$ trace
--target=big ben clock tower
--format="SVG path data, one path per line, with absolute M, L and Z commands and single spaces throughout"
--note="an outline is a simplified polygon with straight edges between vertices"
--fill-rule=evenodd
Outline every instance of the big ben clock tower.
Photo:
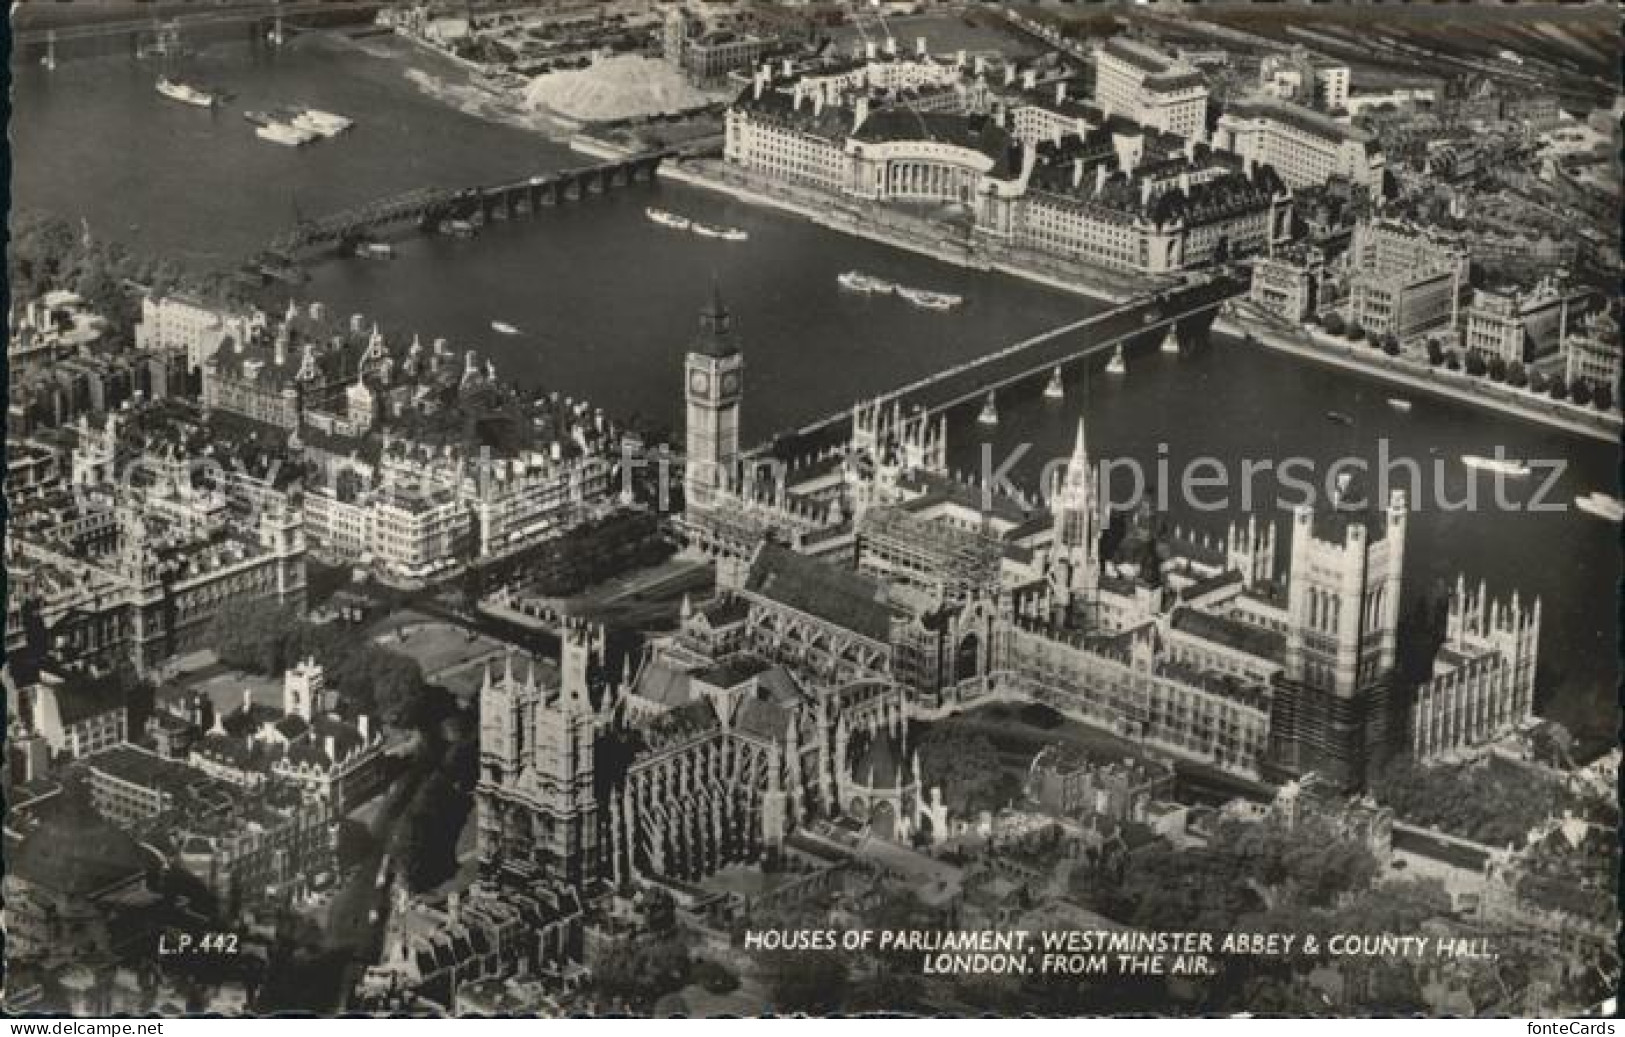
M 686 404 L 686 437 L 685 502 L 691 506 L 704 501 L 708 491 L 729 486 L 739 455 L 739 414 L 743 385 L 743 359 L 734 338 L 731 318 L 714 283 L 709 305 L 701 311 L 699 332 L 687 356 L 685 367 Z

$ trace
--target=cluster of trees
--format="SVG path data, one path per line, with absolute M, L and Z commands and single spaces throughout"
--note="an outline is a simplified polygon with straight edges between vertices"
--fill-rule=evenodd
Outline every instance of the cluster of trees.
M 309 656 L 322 665 L 327 682 L 351 710 L 380 716 L 392 724 L 416 726 L 420 714 L 430 706 L 428 688 L 418 662 L 367 641 L 356 639 L 351 632 L 330 626 L 309 623 L 291 609 L 269 607 L 261 601 L 238 601 L 223 607 L 212 621 L 210 639 L 219 660 L 226 665 L 258 674 L 280 674 Z
M 1519 361 L 1508 362 L 1499 356 L 1486 356 L 1478 350 L 1469 350 L 1463 355 L 1454 350 L 1446 350 L 1437 339 L 1431 338 L 1426 341 L 1427 358 L 1430 365 L 1489 379 L 1494 382 L 1547 395 L 1558 401 L 1569 400 L 1583 406 L 1590 405 L 1601 411 L 1611 410 L 1614 405 L 1613 394 L 1607 386 L 1597 386 L 1582 380 L 1570 385 L 1562 375 L 1548 377 L 1537 370 L 1531 370 Z
M 1482 765 L 1421 765 L 1409 759 L 1397 760 L 1374 778 L 1371 789 L 1372 795 L 1406 821 L 1423 826 L 1434 826 L 1446 833 L 1494 847 L 1522 844 L 1530 830 L 1566 805 L 1578 806 L 1559 779 L 1535 769 L 1493 759 Z
M 1268 910 L 1327 911 L 1345 897 L 1369 888 L 1380 871 L 1376 859 L 1364 845 L 1342 837 L 1327 823 L 1307 818 L 1295 830 L 1275 821 L 1257 823 L 1221 822 L 1208 845 L 1171 853 L 1166 845 L 1154 844 L 1118 868 L 1095 869 L 1106 874 L 1075 876 L 1106 915 L 1146 929 L 1165 930 L 1239 931 L 1242 917 Z
M 1530 371 L 1520 362 L 1509 362 L 1498 356 L 1487 356 L 1477 350 L 1467 350 L 1464 354 L 1444 347 L 1437 338 L 1428 338 L 1425 345 L 1429 365 L 1488 379 L 1494 382 L 1549 395 L 1555 401 L 1569 400 L 1583 406 L 1590 405 L 1601 411 L 1611 410 L 1615 403 L 1612 390 L 1582 380 L 1571 386 L 1562 376 L 1547 377 L 1536 371 Z M 1390 356 L 1398 356 L 1402 351 L 1398 338 L 1391 333 L 1369 337 L 1367 330 L 1357 322 L 1351 322 L 1334 312 L 1319 320 L 1321 325 L 1328 333 L 1345 337 L 1354 342 L 1366 341 Z
M 982 810 L 996 811 L 1021 796 L 1023 791 L 1019 780 L 1004 767 L 995 746 L 987 736 L 950 722 L 931 725 L 918 747 L 924 789 L 940 787 L 946 804 L 952 813 L 961 816 L 974 816 Z
M 25 211 L 13 217 L 7 269 L 12 299 L 29 301 L 48 291 L 65 289 L 76 292 L 91 309 L 107 318 L 115 334 L 128 341 L 139 314 L 139 295 L 129 291 L 129 284 L 145 286 L 160 295 L 180 290 L 207 299 L 232 302 L 246 301 L 243 289 L 233 274 L 223 271 L 204 274 L 186 270 L 169 258 L 159 259 L 133 252 L 118 242 L 96 240 L 85 226 L 76 227 L 60 217 Z

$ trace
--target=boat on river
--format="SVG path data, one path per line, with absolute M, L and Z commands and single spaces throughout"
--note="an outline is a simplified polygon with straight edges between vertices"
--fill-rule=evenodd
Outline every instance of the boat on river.
M 890 294 L 896 290 L 896 286 L 891 282 L 854 270 L 849 270 L 838 275 L 837 280 L 840 287 L 847 290 L 867 294 Z
M 164 97 L 195 107 L 212 108 L 216 105 L 218 98 L 214 93 L 166 76 L 160 76 L 155 85 L 157 92 Z
M 950 310 L 962 304 L 963 298 L 956 295 L 900 286 L 896 288 L 896 294 L 912 304 L 922 308 L 940 311 Z
M 1618 497 L 1598 491 L 1574 499 L 1575 506 L 1584 513 L 1616 523 L 1625 519 L 1625 501 L 1621 501 Z
M 1467 467 L 1516 478 L 1526 477 L 1532 472 L 1529 465 L 1519 460 L 1496 457 L 1491 458 L 1473 454 L 1462 455 L 1462 461 Z
M 517 335 L 521 333 L 519 328 L 511 324 L 500 321 L 492 321 L 490 325 L 493 331 L 505 335 Z
M 680 230 L 688 230 L 691 225 L 691 220 L 665 210 L 651 207 L 646 209 L 646 215 L 649 220 L 663 226 Z

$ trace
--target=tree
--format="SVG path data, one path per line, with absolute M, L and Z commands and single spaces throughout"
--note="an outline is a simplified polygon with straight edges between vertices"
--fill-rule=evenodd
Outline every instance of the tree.
M 1358 342 L 1363 340 L 1367 333 L 1363 325 L 1357 321 L 1350 323 L 1347 332 L 1347 336 L 1351 341 Z
M 1440 343 L 1436 338 L 1429 337 L 1426 342 L 1427 357 L 1430 365 L 1436 367 L 1443 363 L 1444 357 L 1444 352 Z
M 1614 401 L 1612 392 L 1605 384 L 1596 388 L 1593 394 L 1593 405 L 1600 411 L 1610 411 L 1613 407 Z
M 259 674 L 279 674 L 289 666 L 288 649 L 300 625 L 292 610 L 268 606 L 259 600 L 237 600 L 226 605 L 217 612 L 210 626 L 209 641 L 220 661 L 228 666 Z
M 841 1011 L 844 1005 L 848 981 L 845 959 L 836 951 L 811 951 L 807 952 L 774 952 L 766 970 L 770 994 L 770 1010 L 776 1013 L 805 1013 L 813 1015 L 829 1015 Z
M 1482 354 L 1476 348 L 1467 352 L 1465 360 L 1465 369 L 1468 374 L 1477 377 L 1482 377 L 1488 369 Z
M 1507 376 L 1507 363 L 1501 356 L 1497 355 L 1490 358 L 1488 365 L 1488 375 L 1493 381 L 1504 382 Z
M 688 983 L 692 967 L 687 949 L 678 937 L 667 935 L 646 935 L 610 944 L 594 957 L 592 963 L 593 986 L 604 996 L 624 1004 L 636 1014 L 646 1014 L 661 999 L 682 989 Z
M 1531 391 L 1538 393 L 1545 393 L 1549 388 L 1547 376 L 1537 369 L 1529 371 L 1529 387 Z
M 1593 395 L 1590 383 L 1582 379 L 1576 381 L 1570 390 L 1570 399 L 1575 403 L 1582 406 L 1589 405 Z
M 920 766 L 924 773 L 922 784 L 926 787 L 940 787 L 945 801 L 956 814 L 973 814 L 983 810 L 996 810 L 1020 794 L 1019 783 L 1005 771 L 996 748 L 986 736 L 950 722 L 932 726 L 919 745 Z
M 1564 378 L 1561 376 L 1554 375 L 1550 381 L 1548 392 L 1552 399 L 1560 401 L 1564 400 L 1568 397 L 1569 391 L 1568 386 Z
M 1517 388 L 1523 388 L 1529 384 L 1529 378 L 1527 370 L 1522 363 L 1515 361 L 1508 365 L 1506 373 L 1506 381 L 1508 385 Z
M 1401 351 L 1401 347 L 1398 337 L 1391 333 L 1384 336 L 1381 346 L 1384 353 L 1391 357 L 1397 357 Z
M 1459 371 L 1463 368 L 1459 355 L 1453 350 L 1445 352 L 1444 365 L 1448 371 Z
M 1335 311 L 1326 315 L 1323 324 L 1326 331 L 1334 335 L 1343 335 L 1346 329 L 1346 325 L 1342 316 Z
M 397 829 L 393 855 L 399 865 L 403 879 L 412 892 L 425 892 L 450 878 L 457 872 L 456 846 L 471 805 L 471 797 L 457 789 L 447 777 L 439 773 L 432 773 L 427 777 L 410 802 Z

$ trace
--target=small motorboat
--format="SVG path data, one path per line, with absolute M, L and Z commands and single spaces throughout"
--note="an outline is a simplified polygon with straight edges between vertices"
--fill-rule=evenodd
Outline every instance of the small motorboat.
M 1530 466 L 1519 460 L 1498 457 L 1491 458 L 1473 454 L 1462 455 L 1462 462 L 1469 468 L 1486 471 L 1517 478 L 1527 477 L 1531 472 Z
M 651 207 L 645 210 L 648 219 L 660 225 L 680 230 L 689 230 L 692 224 L 689 219 L 661 209 Z
M 490 325 L 493 331 L 505 335 L 513 336 L 521 333 L 519 328 L 511 324 L 500 321 L 492 321 Z
M 978 423 L 984 426 L 997 426 L 999 419 L 994 392 L 989 392 L 986 397 L 977 419 Z
M 386 260 L 395 258 L 395 252 L 392 245 L 382 242 L 361 242 L 356 245 L 355 254 L 358 258 L 376 260 Z
M 1329 410 L 1325 415 L 1329 421 L 1347 426 L 1351 426 L 1355 424 L 1355 420 L 1353 416 L 1341 411 Z
M 1390 408 L 1401 413 L 1407 413 L 1411 411 L 1413 406 L 1411 401 L 1407 399 L 1399 397 L 1391 397 L 1386 400 Z
M 729 227 L 722 230 L 720 236 L 722 240 L 730 242 L 743 242 L 748 240 L 749 236 L 748 232 L 738 228 Z
M 1162 341 L 1160 349 L 1162 353 L 1177 355 L 1180 351 L 1180 344 L 1176 327 L 1170 324 L 1167 332 Z
M 1625 502 L 1614 496 L 1599 491 L 1583 496 L 1577 496 L 1574 501 L 1576 507 L 1583 512 L 1605 520 L 1618 523 L 1625 519 Z
M 1045 399 L 1058 400 L 1064 399 L 1065 392 L 1061 369 L 1058 365 L 1053 371 L 1044 391 Z
M 1115 347 L 1114 352 L 1106 367 L 1106 373 L 1114 375 L 1121 375 L 1126 374 L 1126 361 L 1121 344 Z

